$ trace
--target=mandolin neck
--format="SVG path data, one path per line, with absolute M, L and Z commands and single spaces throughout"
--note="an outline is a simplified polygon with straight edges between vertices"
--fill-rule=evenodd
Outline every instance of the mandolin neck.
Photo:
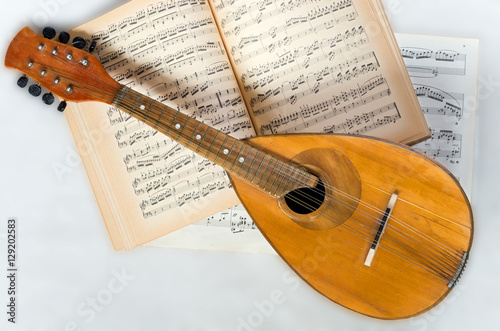
M 301 169 L 286 161 L 280 159 L 253 146 L 247 142 L 239 140 L 190 117 L 183 113 L 122 85 L 112 104 L 127 113 L 167 136 L 192 151 L 222 167 L 231 175 L 239 177 L 274 196 L 280 196 L 296 188 L 316 185 L 318 181 L 317 177 Z

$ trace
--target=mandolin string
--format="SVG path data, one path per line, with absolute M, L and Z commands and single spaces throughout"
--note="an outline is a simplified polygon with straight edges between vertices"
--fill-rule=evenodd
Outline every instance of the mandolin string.
M 375 211 L 381 214 L 385 214 L 385 211 L 379 209 L 367 203 L 340 190 L 325 183 L 325 188 L 329 188 L 333 191 L 336 192 L 345 197 L 354 201 L 358 204 L 362 204 Z M 436 244 L 441 246 L 444 250 L 448 250 L 449 253 L 454 254 L 460 259 L 460 254 L 457 254 L 448 247 L 437 241 L 433 238 L 427 236 L 428 238 L 423 237 L 424 234 L 421 234 L 416 230 L 408 226 L 396 218 L 392 216 L 394 222 L 398 223 L 412 231 L 421 236 L 425 239 L 429 241 L 434 241 Z M 321 204 L 321 201 L 311 198 L 308 200 L 316 200 L 312 202 L 314 202 L 317 204 Z M 317 188 L 311 187 L 312 190 L 318 190 Z M 352 205 L 353 208 L 356 208 L 356 206 Z M 286 174 L 283 175 L 286 176 Z M 300 181 L 295 181 L 298 182 Z
M 114 97 L 112 94 L 108 93 L 103 90 L 98 90 L 86 88 L 88 90 L 94 94 L 92 95 L 103 97 L 101 98 L 110 97 Z M 66 79 L 71 79 L 62 73 L 59 73 L 60 75 L 64 75 Z M 336 188 L 332 187 L 331 188 L 332 190 L 336 190 Z M 294 179 L 293 180 L 300 183 L 302 183 L 301 182 Z M 357 198 L 352 198 L 352 200 L 357 200 Z M 372 207 L 373 210 L 377 209 L 374 207 Z M 85 88 L 81 86 L 78 87 L 86 89 Z M 307 208 L 311 208 L 310 206 L 306 206 Z M 299 202 L 303 204 L 303 202 L 301 201 Z M 362 200 L 358 200 L 360 201 L 363 203 L 365 203 L 361 201 Z M 374 220 L 377 222 L 377 219 Z M 344 192 L 341 193 L 345 194 Z M 75 85 L 74 82 L 73 85 Z M 328 198 L 331 199 L 331 197 Z M 133 105 L 128 105 L 131 106 Z
M 454 275 L 454 269 L 453 269 L 447 265 L 440 265 L 440 262 L 434 259 L 435 263 L 431 264 L 426 264 L 418 260 L 418 257 L 412 257 L 405 253 L 397 250 L 388 245 L 384 244 L 381 241 L 378 248 L 383 249 L 401 258 L 404 260 L 424 269 L 443 279 L 448 280 Z M 344 223 L 339 226 L 346 228 L 352 233 L 358 236 L 366 241 L 366 242 L 371 243 L 373 239 L 369 238 L 352 227 Z M 383 237 L 405 251 L 411 252 L 411 250 L 402 248 L 401 244 L 389 237 Z M 419 257 L 427 262 L 429 262 L 423 257 Z M 300 200 L 296 201 L 296 202 L 300 203 Z
M 133 105 L 128 105 L 131 106 Z M 137 115 L 139 115 L 138 113 Z M 141 115 L 143 115 L 142 113 Z
M 136 115 L 138 116 L 141 115 L 145 115 L 141 113 L 142 114 L 137 113 Z M 143 118 L 146 116 L 142 116 Z M 153 111 L 155 111 L 154 108 Z M 170 127 L 170 125 L 167 126 Z M 131 106 L 133 105 L 128 105 Z M 162 124 L 163 126 L 163 123 Z
M 403 249 L 411 253 L 412 249 L 408 245 L 396 239 L 393 240 L 390 232 L 385 232 L 387 233 L 383 237 Z M 444 268 L 448 270 L 453 276 L 454 267 L 447 262 L 449 261 L 444 260 L 438 256 L 435 258 L 431 257 L 436 265 L 440 265 Z M 363 228 L 365 224 L 354 217 L 353 216 L 352 220 L 357 221 Z M 296 198 L 295 202 L 301 204 L 302 204 L 301 200 Z M 373 237 L 371 240 L 365 237 L 363 238 L 369 242 L 373 241 Z M 436 253 L 431 252 L 427 247 L 423 247 L 430 253 L 434 254 Z M 340 226 L 348 227 L 345 222 Z M 365 212 L 358 209 L 358 212 L 365 213 Z M 351 230 L 356 231 L 351 226 L 350 228 Z M 319 213 L 316 210 L 316 213 L 321 214 L 321 212 Z M 367 214 L 371 217 L 373 215 Z
M 139 113 L 137 114 L 138 115 L 139 115 Z M 142 115 L 144 114 L 140 114 L 141 115 Z M 145 116 L 141 116 L 143 117 Z M 153 109 L 153 111 L 154 111 L 154 110 Z
M 104 99 L 115 96 L 110 93 L 107 93 L 103 90 L 98 90 L 98 92 L 94 89 L 87 89 L 93 92 L 93 95 L 97 95 Z M 425 239 L 426 234 L 419 234 L 419 231 L 408 226 L 399 220 L 393 217 L 393 222 L 397 222 L 413 232 L 421 236 Z M 88 78 L 95 79 L 95 76 L 88 72 L 81 70 L 80 67 L 75 67 L 79 72 Z M 377 212 L 384 213 L 384 211 L 379 209 L 374 206 L 367 204 L 370 208 Z M 336 191 L 343 195 L 348 196 L 346 193 L 341 191 L 334 187 L 329 187 L 332 191 Z M 365 202 L 360 200 L 355 197 L 350 197 L 354 202 L 365 204 Z M 51 57 L 61 62 L 66 65 L 68 65 L 66 61 L 58 57 Z M 63 72 L 59 72 L 59 75 L 63 76 L 70 81 L 71 78 L 66 76 Z M 457 252 L 449 252 L 459 257 L 461 255 Z M 387 228 L 389 228 L 393 225 L 387 223 Z M 435 239 L 429 237 L 430 241 Z M 102 82 L 109 86 L 105 81 Z M 295 182 L 300 182 L 294 179 Z M 175 109 L 171 108 L 172 110 L 176 111 Z M 277 161 L 281 162 L 278 158 Z M 352 207 L 356 209 L 356 206 Z
M 302 202 L 301 201 L 301 203 L 302 203 Z

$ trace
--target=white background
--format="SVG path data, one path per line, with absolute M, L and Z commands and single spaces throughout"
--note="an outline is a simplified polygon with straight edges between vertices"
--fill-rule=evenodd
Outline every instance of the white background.
M 399 32 L 480 38 L 479 95 L 475 142 L 473 204 L 475 215 L 475 237 L 469 263 L 460 283 L 438 307 L 416 318 L 399 321 L 381 321 L 359 315 L 330 302 L 293 276 L 285 264 L 276 256 L 213 252 L 158 248 L 139 248 L 126 252 L 115 252 L 112 248 L 85 172 L 80 162 L 64 116 L 55 110 L 55 106 L 47 106 L 15 85 L 19 73 L 0 67 L 0 316 L 0 330 L 309 330 L 498 330 L 500 326 L 500 145 L 500 2 L 493 0 L 384 0 L 393 30 Z M 10 40 L 26 24 L 39 33 L 47 23 L 60 31 L 78 26 L 120 5 L 124 1 L 78 0 L 25 0 L 3 2 L 1 25 L 0 52 L 3 58 Z M 6 221 L 10 216 L 18 219 L 17 324 L 7 323 Z M 269 307 L 269 299 L 279 296 L 279 303 Z M 62 166 L 68 171 L 62 174 L 53 170 Z M 257 306 L 265 306 L 267 311 L 263 314 Z

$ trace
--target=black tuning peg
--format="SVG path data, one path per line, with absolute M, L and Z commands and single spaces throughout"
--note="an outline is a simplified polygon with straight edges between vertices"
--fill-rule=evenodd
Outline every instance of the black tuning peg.
M 52 93 L 48 92 L 50 93 L 45 93 L 42 97 L 43 102 L 47 105 L 49 105 L 53 104 L 55 99 Z
M 41 89 L 40 85 L 34 84 L 29 87 L 29 93 L 33 96 L 38 97 L 41 93 Z
M 22 88 L 26 87 L 27 83 L 28 83 L 28 79 L 26 75 L 24 75 L 18 79 L 17 84 L 18 86 Z
M 64 101 L 61 101 L 57 108 L 58 111 L 63 112 L 65 109 L 67 105 L 66 101 L 62 100 Z
M 66 31 L 65 33 L 64 31 L 59 34 L 59 41 L 62 43 L 66 44 L 70 40 L 70 36 Z
M 77 48 L 79 49 L 83 49 L 85 47 L 86 43 L 85 39 L 81 37 L 75 37 L 73 40 L 72 45 Z
M 52 39 L 56 36 L 56 32 L 54 28 L 50 27 L 45 27 L 43 30 L 43 36 L 48 39 Z
M 97 43 L 94 39 L 90 44 L 89 47 L 88 52 L 91 53 L 94 51 Z

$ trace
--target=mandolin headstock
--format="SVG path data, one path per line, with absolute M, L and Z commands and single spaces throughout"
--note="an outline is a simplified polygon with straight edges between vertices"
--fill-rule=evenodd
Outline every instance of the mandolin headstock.
M 75 102 L 88 101 L 97 101 L 111 104 L 121 85 L 109 76 L 96 57 L 78 48 L 41 37 L 26 27 L 18 33 L 9 46 L 5 60 L 5 66 L 19 70 L 32 78 L 56 95 L 66 100 Z

